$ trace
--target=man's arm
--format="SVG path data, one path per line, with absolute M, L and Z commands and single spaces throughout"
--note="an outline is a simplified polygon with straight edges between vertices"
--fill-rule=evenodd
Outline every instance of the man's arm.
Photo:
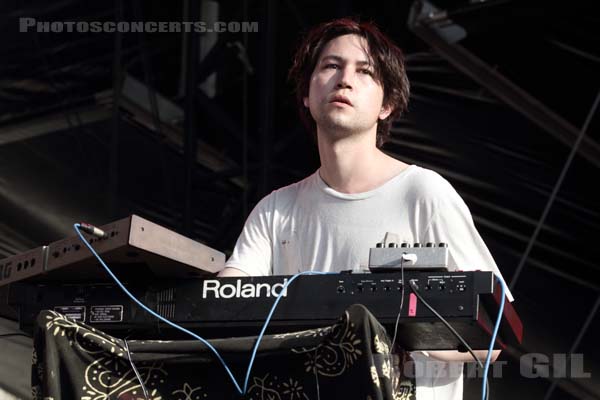
M 274 196 L 272 192 L 261 200 L 252 211 L 248 217 L 231 255 L 227 261 L 223 270 L 218 273 L 218 277 L 262 276 L 271 275 L 272 249 L 272 242 L 270 234 L 272 230 L 272 215 L 275 207 L 274 202 Z
M 472 356 L 469 352 L 461 352 L 454 350 L 440 350 L 435 351 L 429 351 L 424 353 L 436 359 L 449 362 L 454 361 L 471 362 L 475 362 Z M 484 363 L 486 359 L 488 352 L 487 350 L 474 350 L 473 352 L 482 363 Z M 495 362 L 499 355 L 502 350 L 493 350 L 492 353 L 491 362 Z
M 226 267 L 217 274 L 217 277 L 238 277 L 251 276 L 239 269 L 232 267 Z

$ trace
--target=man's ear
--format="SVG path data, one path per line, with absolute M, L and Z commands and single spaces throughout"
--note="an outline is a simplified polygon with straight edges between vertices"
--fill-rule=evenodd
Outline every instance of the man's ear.
M 306 108 L 310 108 L 309 107 L 308 97 L 303 97 L 303 103 Z
M 379 120 L 384 120 L 392 113 L 393 109 L 390 105 L 386 106 L 382 106 L 381 110 L 379 114 Z

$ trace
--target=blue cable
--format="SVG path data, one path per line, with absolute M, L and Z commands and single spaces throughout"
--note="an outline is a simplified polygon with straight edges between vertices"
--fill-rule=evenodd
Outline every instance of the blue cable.
M 294 281 L 299 275 L 328 274 L 336 274 L 336 272 L 329 272 L 307 271 L 301 272 L 294 275 L 288 280 L 282 288 L 267 317 L 253 349 L 246 376 L 243 391 L 226 363 L 218 352 L 207 340 L 171 321 L 158 314 L 140 301 L 123 285 L 106 264 L 81 233 L 79 229 L 81 225 L 76 222 L 74 229 L 82 241 L 91 252 L 98 260 L 110 276 L 117 284 L 136 304 L 149 313 L 163 322 L 195 338 L 208 347 L 216 356 L 223 366 L 240 394 L 245 395 L 247 390 L 248 382 L 258 348 L 274 312 L 279 302 L 290 283 Z
M 484 400 L 486 397 L 488 373 L 490 363 L 493 349 L 496 339 L 499 328 L 503 313 L 505 301 L 506 301 L 505 296 L 506 287 L 504 282 L 501 278 L 497 277 L 496 278 L 501 287 L 501 301 L 497 317 L 492 336 L 485 363 L 484 368 L 482 383 L 483 387 L 482 392 L 482 400 Z
M 253 349 L 243 387 L 244 393 L 246 393 L 247 388 L 252 368 L 259 345 L 263 337 L 265 331 L 280 300 L 285 292 L 287 288 L 298 276 L 303 275 L 317 275 L 334 274 L 338 274 L 334 272 L 308 271 L 304 271 L 298 273 L 294 275 L 285 283 L 275 301 L 266 319 L 262 329 L 260 333 L 257 338 L 257 341 Z
M 133 301 L 143 309 L 163 322 L 193 337 L 203 343 L 213 352 L 224 367 L 234 384 L 239 393 L 243 395 L 244 394 L 241 390 L 237 381 L 229 368 L 216 349 L 206 340 L 192 332 L 161 316 L 145 305 L 132 294 L 120 281 L 114 274 L 84 237 L 79 230 L 80 224 L 76 223 L 74 227 L 80 238 L 92 253 L 99 261 L 106 271 L 117 284 Z

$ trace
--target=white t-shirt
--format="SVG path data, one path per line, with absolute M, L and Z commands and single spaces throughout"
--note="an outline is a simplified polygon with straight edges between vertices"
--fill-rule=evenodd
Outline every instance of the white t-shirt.
M 364 193 L 346 194 L 335 191 L 322 180 L 318 171 L 301 181 L 274 191 L 259 202 L 249 216 L 226 266 L 236 268 L 250 275 L 292 275 L 301 271 L 335 271 L 352 270 L 356 272 L 367 271 L 369 250 L 384 239 L 387 232 L 397 234 L 399 242 L 418 243 L 448 243 L 450 256 L 449 269 L 470 270 L 492 270 L 497 276 L 501 275 L 489 251 L 475 228 L 469 209 L 453 187 L 442 177 L 433 171 L 412 165 L 376 189 Z M 417 398 L 462 399 L 462 375 L 447 378 L 448 370 L 443 368 L 444 362 L 440 362 L 442 367 L 430 369 L 434 372 L 425 375 L 416 373 Z M 427 359 L 419 354 L 412 355 L 416 364 Z M 508 297 L 512 302 L 512 295 L 508 292 Z

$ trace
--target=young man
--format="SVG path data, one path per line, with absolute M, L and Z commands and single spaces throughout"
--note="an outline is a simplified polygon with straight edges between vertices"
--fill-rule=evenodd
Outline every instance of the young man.
M 407 109 L 409 89 L 401 51 L 373 25 L 342 18 L 319 26 L 309 33 L 297 51 L 290 74 L 296 85 L 296 93 L 301 116 L 306 126 L 316 134 L 321 164 L 319 170 L 302 181 L 275 191 L 261 200 L 249 216 L 232 254 L 220 276 L 267 275 L 288 275 L 307 270 L 330 271 L 352 270 L 357 272 L 367 270 L 369 249 L 390 233 L 398 236 L 398 241 L 411 243 L 444 242 L 449 244 L 451 267 L 464 270 L 474 269 L 499 271 L 475 227 L 467 206 L 447 181 L 435 172 L 407 164 L 388 156 L 379 149 L 389 134 L 390 124 Z M 446 361 L 470 361 L 470 355 L 456 352 L 432 352 L 428 355 L 412 353 L 416 362 L 433 358 L 441 363 L 432 376 L 417 376 L 417 398 L 462 399 L 462 377 L 448 377 Z

